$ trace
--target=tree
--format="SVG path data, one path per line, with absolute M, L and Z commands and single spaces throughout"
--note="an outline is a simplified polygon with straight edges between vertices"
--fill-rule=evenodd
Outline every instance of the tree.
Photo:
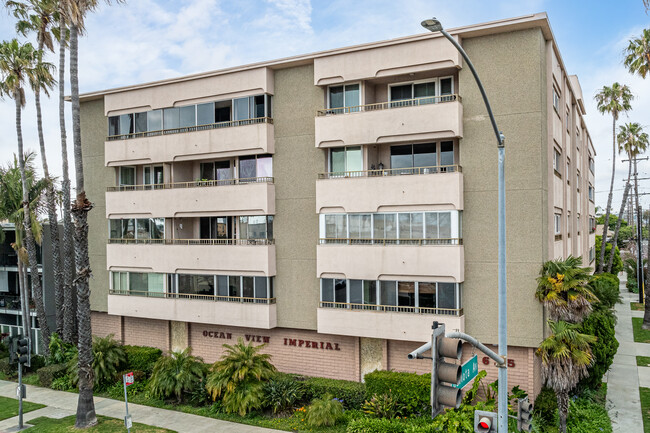
M 643 131 L 639 123 L 628 123 L 619 127 L 619 133 L 617 137 L 619 148 L 619 152 L 624 151 L 628 154 L 629 163 L 628 176 L 617 223 L 612 243 L 613 245 L 617 245 L 617 241 L 620 228 L 620 222 L 622 218 L 627 197 L 630 187 L 630 182 L 632 166 L 632 159 L 647 149 L 648 145 L 648 134 Z M 611 254 L 606 268 L 606 272 L 611 272 L 613 257 Z M 637 207 L 638 209 L 638 190 L 636 193 Z
M 76 198 L 71 207 L 71 212 L 74 219 L 74 244 L 76 268 L 75 282 L 77 291 L 77 311 L 79 366 L 79 380 L 78 384 L 79 394 L 75 425 L 76 428 L 87 428 L 97 424 L 93 396 L 93 371 L 92 366 L 93 360 L 89 280 L 91 273 L 88 251 L 88 233 L 87 214 L 92 208 L 92 204 L 88 199 L 85 191 L 81 137 L 78 68 L 78 39 L 79 33 L 84 31 L 85 16 L 98 7 L 98 0 L 59 0 L 61 4 L 61 11 L 70 27 L 70 69 L 73 139 L 73 151 L 75 164 L 76 184 Z M 105 1 L 110 4 L 110 0 Z
M 650 69 L 650 29 L 644 29 L 640 37 L 636 38 L 630 40 L 628 45 L 624 51 L 624 64 L 630 73 L 640 75 L 644 80 Z
M 57 2 L 53 0 L 28 0 L 27 2 L 7 1 L 6 6 L 18 20 L 16 27 L 17 32 L 26 35 L 31 32 L 35 32 L 38 45 L 38 54 L 35 72 L 30 80 L 31 87 L 34 92 L 37 118 L 37 126 L 41 157 L 44 176 L 48 184 L 46 195 L 46 202 L 48 218 L 50 225 L 50 239 L 52 251 L 52 265 L 53 271 L 56 326 L 56 332 L 60 334 L 63 329 L 63 277 L 62 273 L 58 221 L 54 180 L 49 173 L 45 149 L 40 98 L 41 90 L 49 97 L 49 93 L 55 82 L 52 74 L 54 68 L 52 64 L 42 62 L 42 56 L 44 47 L 53 52 L 53 40 L 51 29 L 57 10 Z
M 628 86 L 615 82 L 611 87 L 604 86 L 595 96 L 598 110 L 603 114 L 608 113 L 612 115 L 613 123 L 612 131 L 613 135 L 613 142 L 612 173 L 604 223 L 601 253 L 597 263 L 597 273 L 603 272 L 605 244 L 607 236 L 607 231 L 612 202 L 612 198 L 615 175 L 616 159 L 616 153 L 617 149 L 616 142 L 616 123 L 620 114 L 631 110 L 631 103 L 633 96 Z
M 538 285 L 536 293 L 536 298 L 547 307 L 551 320 L 561 320 L 575 323 L 580 322 L 592 311 L 591 303 L 598 301 L 594 294 L 590 291 L 588 286 L 590 279 L 590 268 L 582 267 L 582 258 L 570 256 L 566 259 L 547 261 L 543 266 L 537 279 Z
M 25 243 L 28 255 L 28 261 L 31 274 L 31 286 L 43 340 L 44 352 L 47 356 L 49 348 L 50 331 L 47 322 L 43 300 L 41 281 L 37 270 L 37 256 L 31 220 L 31 213 L 29 207 L 29 194 L 24 157 L 22 131 L 22 109 L 25 104 L 25 95 L 24 86 L 35 78 L 39 53 L 30 43 L 20 44 L 16 38 L 11 41 L 5 41 L 0 44 L 0 74 L 2 74 L 2 81 L 0 85 L 0 93 L 10 96 L 15 101 L 17 141 L 19 166 L 21 175 L 23 199 L 23 212 L 25 235 Z
M 593 357 L 590 345 L 597 341 L 595 336 L 579 333 L 579 325 L 561 321 L 549 321 L 548 324 L 552 334 L 542 342 L 535 354 L 541 358 L 542 366 L 542 379 L 544 384 L 555 391 L 557 398 L 559 417 L 559 433 L 566 433 L 566 422 L 568 413 L 569 393 L 578 383 L 582 378 L 587 377 L 588 369 L 593 363 Z
M 204 376 L 204 367 L 202 359 L 191 355 L 191 349 L 187 347 L 184 351 L 173 351 L 169 356 L 163 356 L 156 361 L 149 384 L 149 388 L 156 397 L 165 398 L 175 396 L 179 404 L 181 403 L 183 394 L 189 392 L 200 384 Z

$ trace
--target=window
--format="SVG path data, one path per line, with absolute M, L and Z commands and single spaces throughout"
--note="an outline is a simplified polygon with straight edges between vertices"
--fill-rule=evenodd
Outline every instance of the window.
M 425 81 L 406 83 L 402 83 L 389 86 L 389 95 L 390 107 L 398 107 L 416 105 L 429 104 L 437 102 L 436 96 L 440 95 L 439 101 L 444 102 L 453 101 L 455 98 L 453 94 L 454 90 L 453 79 L 451 76 L 437 79 Z
M 155 110 L 147 112 L 147 131 L 159 131 L 163 129 L 163 115 L 162 110 L 158 109 L 160 110 Z
M 559 116 L 560 104 L 560 100 L 558 92 L 554 86 L 553 88 L 553 106 L 558 114 Z
M 372 214 L 350 214 L 349 217 L 349 238 L 358 240 L 362 243 L 366 243 L 372 240 Z
M 351 175 L 347 172 L 363 171 L 363 157 L 361 146 L 355 146 L 353 147 L 341 147 L 331 148 L 329 152 L 329 157 L 330 171 L 336 175 Z
M 243 239 L 253 240 L 266 239 L 273 239 L 273 216 L 243 216 L 239 217 L 240 238 Z
M 577 231 L 579 235 L 581 231 L 580 220 L 580 215 L 578 214 L 576 218 L 577 230 Z
M 596 222 L 595 217 L 591 216 L 589 218 L 589 232 L 590 234 L 595 232 L 596 228 Z
M 129 166 L 121 166 L 119 169 L 119 178 L 118 180 L 119 186 L 132 186 L 136 185 L 136 168 Z
M 589 169 L 592 174 L 595 174 L 595 167 L 594 160 L 590 155 L 589 160 Z
M 272 155 L 251 155 L 249 156 L 243 156 L 239 157 L 239 176 L 240 182 L 252 181 L 259 177 L 273 177 L 272 162 Z
M 570 131 L 570 114 L 569 109 L 567 106 L 566 113 L 566 117 L 565 119 L 566 123 L 566 127 L 567 131 Z
M 325 233 L 325 237 L 329 239 L 345 239 L 348 237 L 347 226 L 347 215 L 343 214 L 332 214 L 328 215 L 324 215 Z
M 200 217 L 200 239 L 220 239 L 225 240 L 233 238 L 232 233 L 232 225 L 233 227 L 232 217 Z
M 205 125 L 215 123 L 215 111 L 214 102 L 200 104 L 196 105 L 197 125 Z
M 560 175 L 561 163 L 561 153 L 555 148 L 554 147 L 554 152 L 553 167 L 555 171 L 558 175 Z
M 147 186 L 151 189 L 159 189 L 164 183 L 164 173 L 162 165 L 156 165 L 152 166 L 143 166 L 143 184 Z
M 554 215 L 555 225 L 554 223 L 555 229 L 555 235 L 560 235 L 561 233 L 561 214 L 555 213 Z
M 578 169 L 576 179 L 576 187 L 578 191 L 580 191 L 581 181 L 580 171 Z
M 109 239 L 148 239 L 161 240 L 165 238 L 165 218 L 140 218 L 138 219 L 109 219 Z
M 594 200 L 594 187 L 590 184 L 589 183 L 588 190 L 588 196 L 589 200 L 593 202 Z
M 391 164 L 391 169 L 408 169 L 404 171 L 405 174 L 413 172 L 413 170 L 407 170 L 417 167 L 433 167 L 437 166 L 437 160 L 436 143 L 428 143 L 424 144 L 392 146 L 390 147 L 391 154 L 390 158 Z M 453 143 L 452 145 L 452 159 L 453 157 Z
M 567 213 L 567 232 L 570 232 L 572 228 L 571 219 L 571 214 L 569 210 Z
M 164 284 L 165 278 L 165 274 L 157 273 L 114 272 L 111 272 L 112 288 L 113 291 L 122 292 L 128 291 L 130 295 L 151 296 L 164 296 L 165 292 L 165 288 Z
M 225 185 L 233 183 L 233 171 L 231 165 L 231 160 L 225 161 L 205 162 L 200 164 L 200 172 L 201 180 L 218 180 L 217 185 Z
M 361 105 L 360 94 L 360 84 L 345 84 L 347 85 L 330 86 L 328 90 L 328 109 L 339 109 L 331 111 L 335 113 L 340 113 L 354 111 L 359 111 L 359 106 Z M 355 108 L 350 110 L 350 106 Z
M 210 275 L 177 274 L 177 293 L 181 294 L 205 296 L 215 296 L 215 277 L 211 275 Z
M 592 263 L 595 259 L 595 248 L 593 247 L 592 246 L 589 250 L 589 262 Z
M 570 161 L 567 157 L 566 174 L 567 184 L 570 184 Z

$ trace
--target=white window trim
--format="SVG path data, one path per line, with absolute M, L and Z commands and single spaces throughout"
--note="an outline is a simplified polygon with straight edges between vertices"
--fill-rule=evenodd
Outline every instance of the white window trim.
M 330 87 L 336 87 L 343 86 L 344 107 L 346 107 L 345 102 L 345 86 L 359 84 L 359 105 L 364 105 L 365 97 L 365 91 L 362 81 L 355 81 L 351 82 L 341 83 L 328 85 L 326 94 L 327 98 L 327 109 L 331 109 L 333 110 L 342 108 L 342 107 L 331 108 L 330 93 Z
M 127 165 L 125 166 L 119 166 L 118 169 L 118 186 L 133 186 L 131 185 L 127 185 L 122 183 L 122 169 L 125 168 L 132 168 L 134 171 L 134 182 L 136 186 L 137 184 L 137 166 Z
M 554 234 L 556 235 L 560 235 L 562 230 L 561 221 L 562 223 L 562 217 L 561 213 L 554 213 Z

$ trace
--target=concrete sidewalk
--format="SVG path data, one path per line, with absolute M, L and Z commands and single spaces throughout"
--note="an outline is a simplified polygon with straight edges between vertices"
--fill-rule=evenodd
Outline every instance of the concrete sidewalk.
M 135 404 L 129 404 L 129 412 L 135 422 L 168 429 L 181 433 L 215 432 L 220 433 L 272 433 L 278 430 L 275 430 L 235 423 L 175 411 L 156 408 Z M 24 414 L 24 420 L 27 424 L 29 420 L 42 416 L 53 418 L 62 418 L 76 413 L 78 394 L 27 385 L 27 401 L 43 404 L 48 407 Z M 125 406 L 124 401 L 95 397 L 96 414 L 121 419 L 125 416 Z M 0 396 L 16 398 L 16 382 L 0 381 Z M 18 419 L 15 417 L 0 421 L 0 432 L 12 431 L 18 424 Z
M 639 387 L 645 385 L 645 383 L 640 384 L 641 373 L 637 367 L 636 360 L 637 355 L 650 356 L 650 344 L 640 343 L 635 343 L 633 338 L 632 317 L 639 315 L 631 311 L 630 302 L 638 300 L 638 295 L 629 292 L 625 285 L 625 278 L 622 277 L 620 287 L 623 302 L 615 306 L 617 321 L 615 332 L 619 347 L 607 376 L 607 390 L 608 412 L 612 422 L 614 433 L 643 433 L 643 422 L 640 402 Z

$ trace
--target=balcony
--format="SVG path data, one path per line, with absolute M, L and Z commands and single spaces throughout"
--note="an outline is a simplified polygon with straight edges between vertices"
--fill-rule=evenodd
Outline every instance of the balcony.
M 202 295 L 189 295 L 170 293 L 148 292 L 112 291 L 108 295 L 108 313 L 115 315 L 206 324 L 270 329 L 277 326 L 277 319 L 275 298 L 250 298 Z
M 464 282 L 464 250 L 461 239 L 419 239 L 397 240 L 329 239 L 320 241 L 328 243 L 317 245 L 317 277 L 322 278 L 329 275 L 343 275 L 347 278 L 375 280 L 381 276 L 387 279 L 411 279 L 420 276 L 435 277 L 442 281 L 455 282 Z
M 363 337 L 396 340 L 413 341 L 428 341 L 431 337 L 430 327 L 433 320 L 445 324 L 448 330 L 464 332 L 464 313 L 462 309 L 441 309 L 359 304 L 352 304 L 328 302 L 320 302 L 320 307 L 317 311 L 317 329 L 319 333 L 339 335 L 359 336 Z
M 163 130 L 111 136 L 107 137 L 105 144 L 105 163 L 108 167 L 130 164 L 145 164 L 187 160 L 201 158 L 219 158 L 242 154 L 274 153 L 274 131 L 272 117 L 258 118 Z
M 423 206 L 433 208 L 463 210 L 463 176 L 461 167 L 457 165 L 449 166 L 419 167 L 404 169 L 376 170 L 328 173 L 321 173 L 316 183 L 316 212 L 320 213 L 334 210 L 346 212 L 380 212 L 387 209 L 394 209 L 399 206 Z
M 213 274 L 263 276 L 274 276 L 276 272 L 275 247 L 273 240 L 261 239 L 109 239 L 106 258 L 108 270 L 119 270 L 139 272 L 170 273 L 200 272 Z
M 401 142 L 419 140 L 435 140 L 452 137 L 462 137 L 462 127 L 463 111 L 460 95 L 445 95 L 444 96 L 430 97 L 341 108 L 320 110 L 315 120 L 315 139 L 316 147 L 320 148 Z
M 168 217 L 189 217 L 231 215 L 235 213 L 250 215 L 271 215 L 275 213 L 275 188 L 272 177 L 258 177 L 260 178 L 183 182 L 152 185 L 140 185 L 109 187 L 106 194 L 106 218 L 123 218 L 143 216 Z

